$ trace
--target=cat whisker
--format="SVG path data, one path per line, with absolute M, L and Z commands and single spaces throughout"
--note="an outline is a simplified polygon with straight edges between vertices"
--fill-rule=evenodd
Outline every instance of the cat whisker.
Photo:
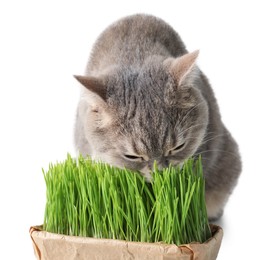
M 205 102 L 204 100 L 198 103 L 189 110 L 186 116 L 188 117 L 191 112 L 199 106 L 206 103 Z
M 228 133 L 225 133 L 216 135 L 210 137 L 209 135 L 210 134 L 204 135 L 206 136 L 204 138 L 202 143 L 200 144 L 203 145 L 210 141 L 214 140 L 218 138 L 223 137 L 227 135 L 228 135 Z M 205 138 L 207 136 L 209 136 L 208 138 Z
M 188 120 L 190 113 L 199 106 L 205 103 L 203 100 L 202 102 L 200 102 L 193 107 L 188 111 L 186 115 L 182 116 L 182 118 L 180 121 L 179 118 L 175 126 L 176 127 L 183 125 L 185 125 L 187 120 Z
M 199 124 L 193 125 L 187 128 L 182 130 L 183 131 L 178 132 L 178 136 L 183 138 L 184 134 L 189 131 L 193 128 L 204 126 L 208 125 L 206 124 L 208 123 L 203 123 Z
M 238 158 L 240 157 L 235 154 L 237 153 L 226 151 L 227 150 L 215 149 L 208 149 L 210 150 L 206 150 L 196 153 L 195 153 L 191 156 L 196 157 L 203 154 L 212 152 L 219 153 L 225 153 L 235 157 L 236 158 L 240 159 Z

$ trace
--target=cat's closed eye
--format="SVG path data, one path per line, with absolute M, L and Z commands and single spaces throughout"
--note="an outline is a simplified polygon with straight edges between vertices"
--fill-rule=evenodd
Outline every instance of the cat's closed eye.
M 172 155 L 184 149 L 185 147 L 185 143 L 183 143 L 179 145 L 168 151 L 168 154 L 171 155 Z
M 134 161 L 144 161 L 144 158 L 140 156 L 126 154 L 125 153 L 124 157 L 129 160 Z

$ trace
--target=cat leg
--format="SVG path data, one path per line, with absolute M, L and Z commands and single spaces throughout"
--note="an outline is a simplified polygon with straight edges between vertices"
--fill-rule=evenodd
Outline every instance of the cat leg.
M 229 197 L 229 195 L 227 192 L 219 191 L 207 191 L 206 189 L 206 204 L 208 216 L 208 219 L 211 221 L 215 221 L 219 219 L 220 219 L 223 214 L 223 210 L 226 203 Z

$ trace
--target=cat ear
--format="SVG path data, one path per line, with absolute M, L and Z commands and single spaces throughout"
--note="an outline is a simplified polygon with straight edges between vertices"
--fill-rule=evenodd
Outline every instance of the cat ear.
M 164 63 L 166 64 L 167 68 L 175 80 L 176 84 L 176 89 L 175 93 L 173 88 L 170 92 L 171 94 L 176 96 L 171 98 L 175 103 L 182 108 L 189 108 L 194 107 L 197 103 L 197 97 L 195 88 L 191 87 L 194 80 L 196 79 L 199 72 L 198 68 L 195 63 L 199 53 L 198 50 L 191 53 L 186 54 L 177 58 L 173 58 L 165 60 Z M 186 83 L 188 84 L 181 84 Z
M 189 77 L 191 79 L 195 78 L 196 74 L 196 69 L 195 63 L 199 53 L 199 49 L 191 53 L 188 53 L 180 57 L 173 59 L 169 64 L 169 69 L 171 73 L 172 74 L 179 85 L 187 78 Z
M 75 78 L 85 87 L 89 90 L 95 93 L 101 97 L 105 102 L 106 100 L 106 94 L 107 90 L 105 85 L 104 84 L 101 79 L 89 76 L 84 76 L 74 75 Z

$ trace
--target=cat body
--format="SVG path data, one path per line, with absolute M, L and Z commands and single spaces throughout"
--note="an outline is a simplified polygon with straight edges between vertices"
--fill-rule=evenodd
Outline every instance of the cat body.
M 134 15 L 122 19 L 111 25 L 102 33 L 94 45 L 88 63 L 85 76 L 75 76 L 83 86 L 80 101 L 78 105 L 75 129 L 75 142 L 77 150 L 84 155 L 89 155 L 96 160 L 101 160 L 116 166 L 140 171 L 147 180 L 151 179 L 151 172 L 155 159 L 160 167 L 165 167 L 170 164 L 179 165 L 192 156 L 202 155 L 203 166 L 206 182 L 206 201 L 209 218 L 217 218 L 221 216 L 224 206 L 237 182 L 241 169 L 241 164 L 237 145 L 222 122 L 217 103 L 207 79 L 195 63 L 199 51 L 188 53 L 178 34 L 167 24 L 160 19 L 147 15 Z

